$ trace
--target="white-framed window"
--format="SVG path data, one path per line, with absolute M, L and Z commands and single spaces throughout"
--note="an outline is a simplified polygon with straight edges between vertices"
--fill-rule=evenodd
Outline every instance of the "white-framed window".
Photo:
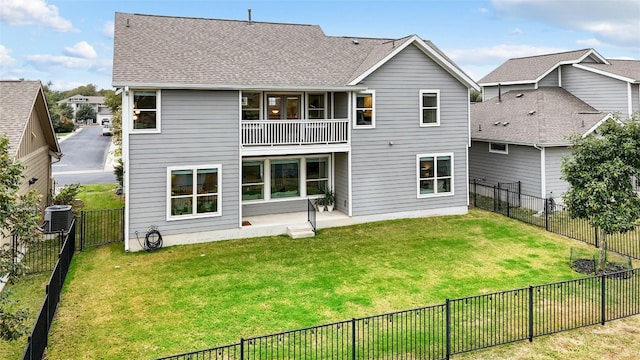
M 262 97 L 260 92 L 247 92 L 243 91 L 241 94 L 241 102 L 242 108 L 241 112 L 242 120 L 259 120 L 261 112 L 261 97 Z
M 417 164 L 417 198 L 447 195 L 454 195 L 454 178 L 453 174 L 454 162 L 454 157 L 453 153 L 442 153 L 438 154 L 419 154 L 416 156 Z
M 131 133 L 159 133 L 161 120 L 160 111 L 160 106 L 161 94 L 160 90 L 131 90 L 131 112 L 132 116 Z
M 491 153 L 508 154 L 508 144 L 504 143 L 500 143 L 490 142 L 489 145 L 489 152 Z
M 440 90 L 420 90 L 420 127 L 440 126 Z
M 371 90 L 359 92 L 355 94 L 354 121 L 354 128 L 375 128 L 375 91 Z
M 243 202 L 279 201 L 321 196 L 330 186 L 330 157 L 325 155 L 310 155 L 306 156 L 267 158 L 248 158 L 243 160 L 242 167 L 242 198 Z
M 307 195 L 318 195 L 323 194 L 329 187 L 329 168 L 328 164 L 329 160 L 327 157 L 320 157 L 316 158 L 306 158 L 306 191 Z
M 307 93 L 307 119 L 326 119 L 327 97 L 326 93 Z
M 264 170 L 264 161 L 260 160 L 253 161 L 244 161 L 242 165 L 242 200 L 264 200 L 264 195 L 265 177 Z
M 221 199 L 222 195 L 221 182 L 221 178 L 222 164 L 214 165 L 167 167 L 167 220 L 173 220 L 189 218 L 193 218 L 217 216 L 221 216 Z

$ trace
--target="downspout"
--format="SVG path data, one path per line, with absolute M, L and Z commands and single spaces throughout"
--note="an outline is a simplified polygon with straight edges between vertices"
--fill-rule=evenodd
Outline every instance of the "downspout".
M 628 117 L 630 120 L 633 114 L 632 97 L 632 87 L 630 82 L 627 83 L 628 99 Z
M 121 154 L 123 161 L 123 184 L 125 200 L 124 219 L 124 235 L 125 253 L 130 251 L 129 239 L 130 217 L 130 204 L 129 181 L 129 145 L 130 141 L 129 136 L 130 117 L 131 113 L 129 110 L 130 98 L 129 99 L 130 92 L 129 87 L 126 85 L 122 95 L 121 129 L 122 133 L 122 154 Z
M 541 176 L 541 196 L 542 198 L 546 198 L 546 154 L 545 149 L 544 147 L 540 147 L 538 144 L 534 144 L 533 147 L 541 151 L 540 154 L 540 164 L 541 172 L 540 170 Z

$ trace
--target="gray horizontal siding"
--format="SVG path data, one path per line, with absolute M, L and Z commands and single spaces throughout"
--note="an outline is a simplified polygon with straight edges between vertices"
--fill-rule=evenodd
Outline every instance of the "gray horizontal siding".
M 640 84 L 633 84 L 631 85 L 632 89 L 632 111 L 635 113 L 640 111 Z
M 469 175 L 471 180 L 475 179 L 481 182 L 494 185 L 500 182 L 508 183 L 512 182 L 521 181 L 521 190 L 523 194 L 537 196 L 541 196 L 542 189 L 541 178 L 541 168 L 540 151 L 532 147 L 522 146 L 510 144 L 508 147 L 508 154 L 489 153 L 489 142 L 472 141 L 472 146 L 469 150 Z
M 538 87 L 558 87 L 559 85 L 558 69 L 556 69 L 550 73 L 538 82 Z
M 278 214 L 296 212 L 303 212 L 307 211 L 307 199 L 297 199 L 299 200 L 277 201 L 270 201 L 261 203 L 245 204 L 243 206 L 243 216 L 255 216 L 273 214 Z
M 571 155 L 571 150 L 565 147 L 545 148 L 545 164 L 546 172 L 545 170 L 546 180 L 546 196 L 550 196 L 558 200 L 560 200 L 566 191 L 569 185 L 566 181 L 562 180 L 561 166 L 563 157 Z
M 466 150 L 468 139 L 468 89 L 430 59 L 415 46 L 409 46 L 362 82 L 375 92 L 376 129 L 352 129 L 352 208 L 354 216 L 396 212 L 427 210 L 467 205 Z M 416 154 L 454 152 L 454 174 L 455 196 L 417 199 Z M 440 89 L 441 118 L 439 127 L 419 127 L 419 93 L 420 89 Z
M 161 134 L 130 134 L 129 179 L 130 236 L 135 238 L 135 230 L 144 234 L 150 225 L 157 225 L 162 233 L 167 235 L 234 228 L 238 227 L 239 219 L 239 163 L 238 93 L 233 91 L 197 91 L 163 90 L 161 101 Z M 167 166 L 209 165 L 210 164 L 222 164 L 222 216 L 197 219 L 166 221 L 167 181 Z
M 628 100 L 627 83 L 622 81 L 570 66 L 563 66 L 562 71 L 562 87 L 574 95 L 598 110 L 604 112 L 620 112 L 627 117 L 628 109 Z
M 334 159 L 334 190 L 336 199 L 335 200 L 335 208 L 338 210 L 348 214 L 348 207 L 349 191 L 348 184 L 349 174 L 348 153 L 336 153 Z
M 535 89 L 535 84 L 523 84 L 521 85 L 502 85 L 500 88 L 501 93 L 504 94 L 509 91 L 528 90 Z M 498 90 L 498 86 L 492 86 L 488 87 L 483 87 L 483 96 L 484 102 L 495 97 L 498 97 L 499 93 Z

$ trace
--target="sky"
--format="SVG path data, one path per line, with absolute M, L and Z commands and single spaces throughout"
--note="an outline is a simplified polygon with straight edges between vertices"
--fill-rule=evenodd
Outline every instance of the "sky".
M 590 48 L 609 59 L 640 59 L 640 0 L 354 0 L 332 1 L 305 0 L 289 1 L 254 0 L 31 0 L 0 0 L 0 79 L 16 79 L 39 80 L 57 90 L 68 90 L 81 85 L 94 84 L 100 89 L 111 89 L 113 46 L 113 22 L 115 12 L 237 20 L 247 20 L 248 9 L 252 9 L 252 20 L 256 21 L 319 25 L 328 36 L 398 38 L 415 34 L 434 43 L 474 80 L 478 80 L 510 58 Z

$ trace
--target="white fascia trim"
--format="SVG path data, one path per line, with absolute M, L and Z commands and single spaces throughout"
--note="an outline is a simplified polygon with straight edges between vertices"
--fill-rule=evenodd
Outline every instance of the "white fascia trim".
M 242 194 L 242 177 L 243 165 L 242 157 L 243 159 L 242 148 L 242 136 L 240 134 L 238 144 L 238 162 L 240 169 L 240 173 L 238 177 L 238 198 L 237 200 L 239 205 L 238 218 L 238 228 L 242 228 L 243 217 Z M 242 91 L 238 91 L 238 129 L 242 129 Z
M 608 113 L 604 118 L 599 121 L 582 135 L 583 138 L 592 133 L 606 121 L 610 119 L 612 119 L 619 123 L 619 124 L 623 124 L 623 122 L 618 119 L 615 118 L 612 113 Z
M 360 85 L 344 86 L 302 86 L 280 85 L 242 85 L 220 84 L 202 84 L 180 83 L 128 83 L 127 86 L 133 89 L 171 89 L 200 90 L 247 90 L 270 91 L 323 91 L 327 92 L 336 91 L 359 91 L 369 89 L 365 86 Z M 124 84 L 111 85 L 115 87 L 124 87 Z
M 468 147 L 471 147 L 471 118 L 470 111 L 471 101 L 469 100 L 467 103 L 467 116 L 468 130 L 467 128 L 468 134 L 467 133 L 468 138 Z M 470 97 L 471 89 L 468 89 L 468 92 L 467 99 L 470 99 Z
M 411 44 L 415 43 L 422 51 L 435 61 L 448 72 L 468 87 L 480 91 L 479 85 L 464 73 L 457 68 L 450 62 L 439 54 L 429 46 L 420 38 L 416 35 L 413 35 L 392 52 L 385 57 L 366 71 L 350 82 L 349 85 L 356 85 L 372 73 Z
M 618 75 L 614 74 L 598 69 L 591 68 L 591 67 L 580 64 L 573 64 L 573 67 L 575 67 L 583 70 L 592 72 L 601 75 L 606 76 L 612 78 L 630 83 L 632 83 L 636 80 L 633 79 Z
M 513 85 L 517 85 L 534 84 L 538 81 L 536 80 L 516 80 L 512 81 L 500 82 L 482 83 L 478 84 L 483 87 L 497 86 L 500 85 L 504 86 Z
M 609 65 L 610 63 L 602 56 L 596 51 L 594 49 L 590 49 L 590 51 L 589 51 L 577 60 L 576 63 L 580 63 L 581 62 L 589 56 L 593 55 L 605 64 Z

